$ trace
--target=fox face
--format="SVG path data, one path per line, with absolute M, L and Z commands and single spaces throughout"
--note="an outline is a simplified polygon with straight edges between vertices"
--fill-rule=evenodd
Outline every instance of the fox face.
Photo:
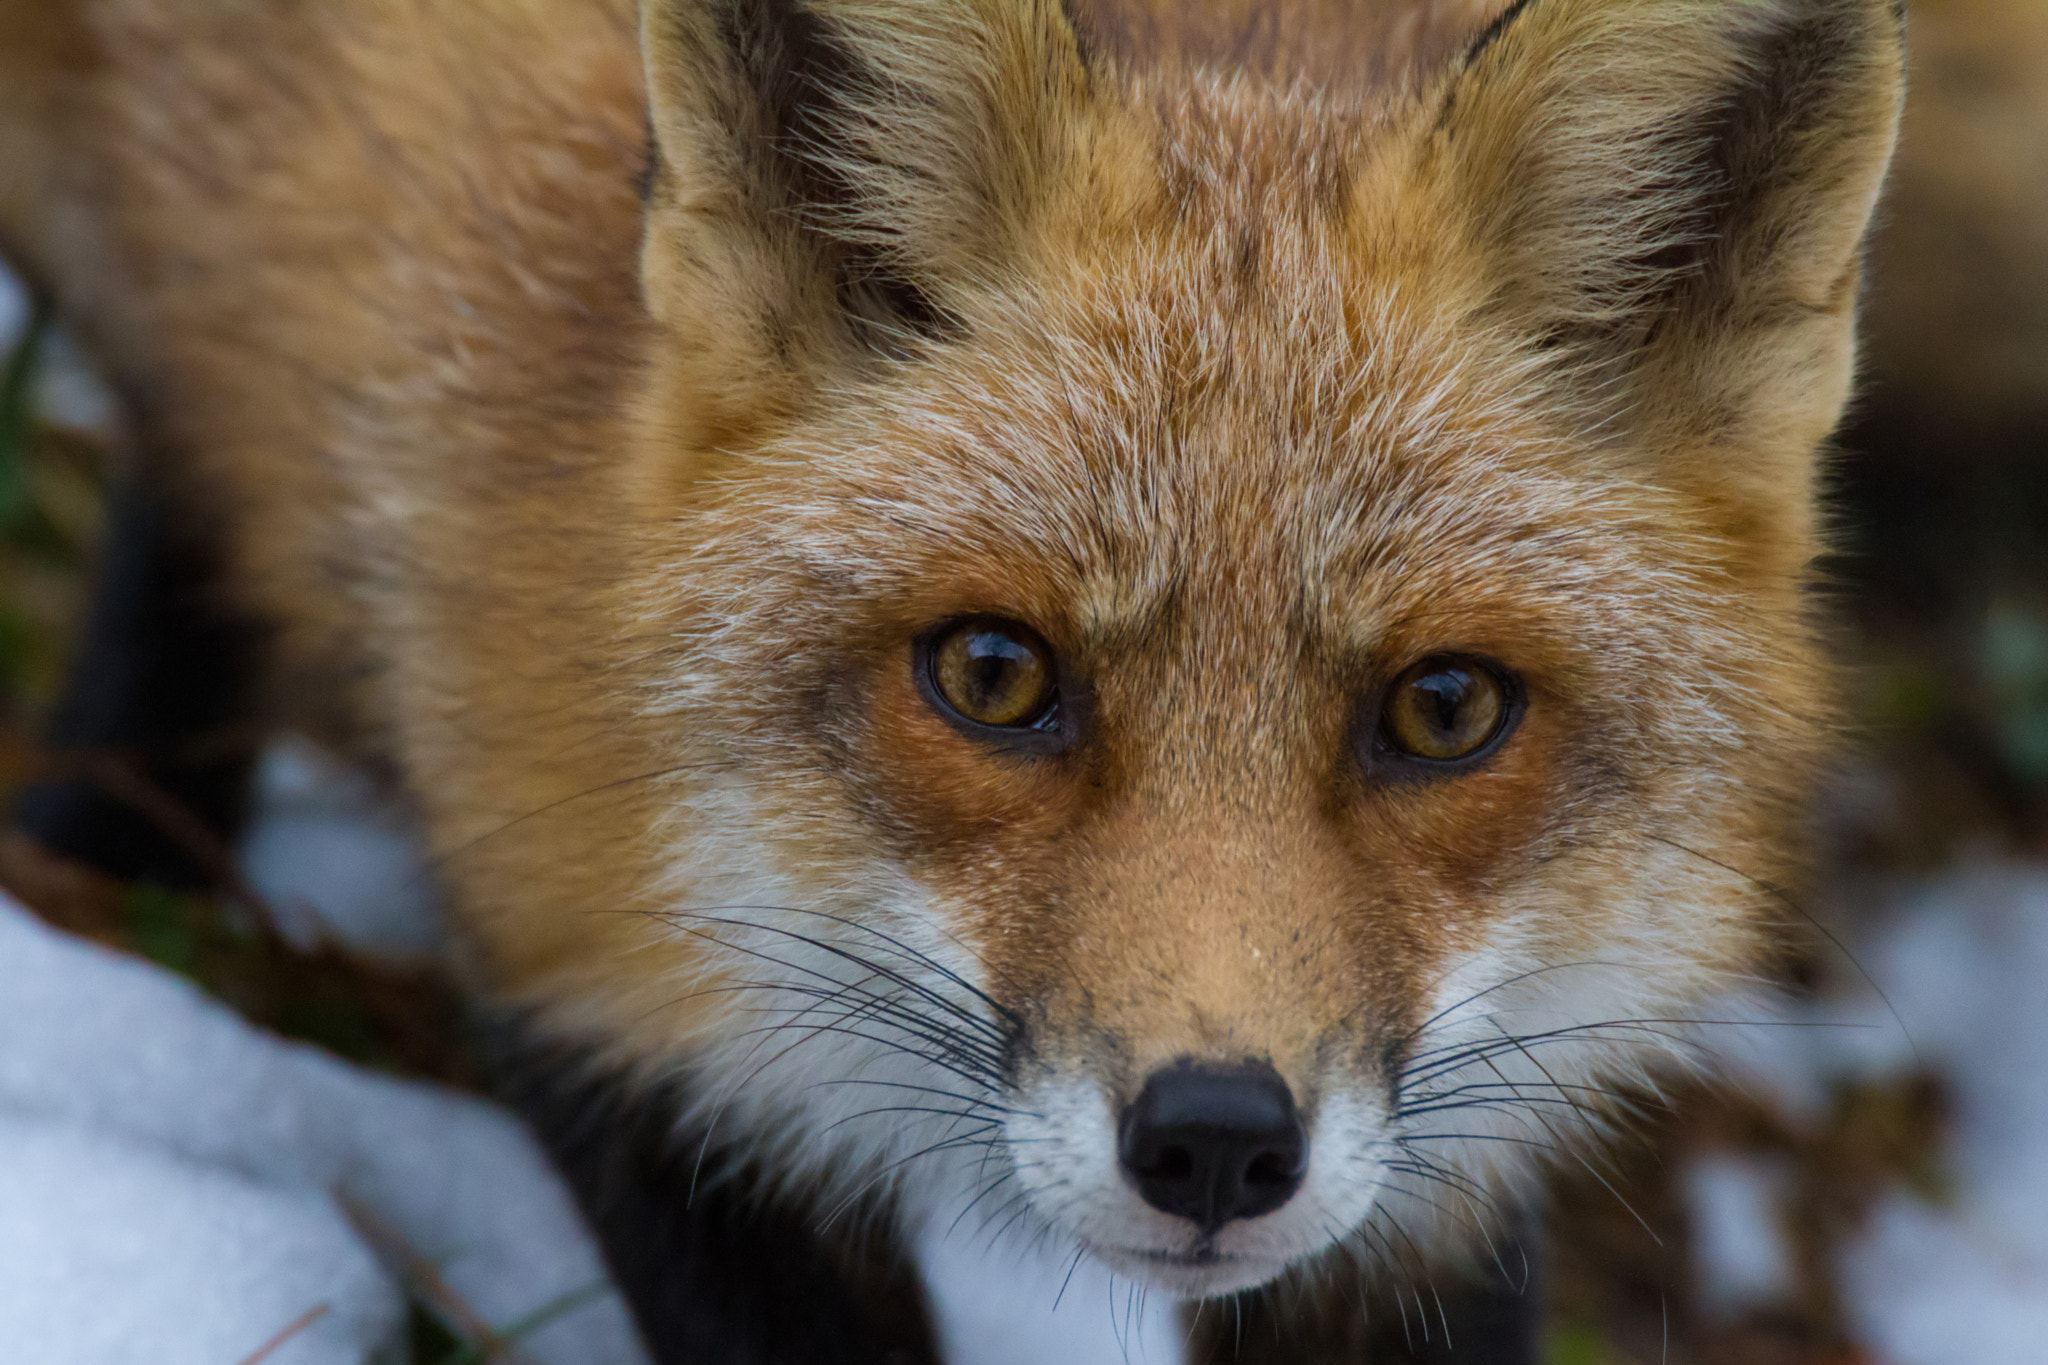
M 1140 1281 L 1191 1296 L 1237 1291 L 1333 1250 L 1368 1258 L 1481 1221 L 1533 1157 L 1599 1123 L 1613 1089 L 1693 1044 L 1682 1021 L 1760 962 L 1829 724 L 1828 679 L 1807 599 L 1816 457 L 1848 393 L 1859 246 L 1889 151 L 1899 95 L 1899 23 L 1887 0 L 1539 0 L 1515 6 L 1440 73 L 1393 88 L 1287 83 L 1094 42 L 1086 18 L 1037 0 L 668 2 L 643 19 L 656 143 L 642 268 L 654 329 L 626 480 L 635 518 L 633 705 L 668 738 L 652 829 L 635 841 L 643 930 L 628 953 L 563 969 L 564 1014 L 702 1079 L 696 1127 L 834 1204 L 885 1186 L 913 1221 L 978 1217 L 1084 1249 Z

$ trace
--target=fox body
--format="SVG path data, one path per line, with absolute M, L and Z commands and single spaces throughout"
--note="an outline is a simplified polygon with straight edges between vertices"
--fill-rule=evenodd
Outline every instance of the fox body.
M 880 1190 L 901 1227 L 979 1214 L 1186 1297 L 1231 1293 L 1329 1259 L 1444 1239 L 1554 1142 L 1599 1122 L 1606 1093 L 1691 1043 L 1675 1023 L 1762 964 L 1829 726 L 1829 681 L 1809 601 L 1818 454 L 1850 391 L 1860 250 L 1901 100 L 1900 21 L 1889 0 L 1530 0 L 1503 13 L 1323 5 L 1063 8 L 1049 0 L 672 0 L 529 3 L 15 0 L 0 17 L 0 233 L 95 343 L 135 405 L 145 457 L 224 544 L 236 599 L 274 627 L 273 715 L 383 762 L 429 830 L 477 986 L 674 1101 L 676 1130 L 753 1167 L 818 1218 Z

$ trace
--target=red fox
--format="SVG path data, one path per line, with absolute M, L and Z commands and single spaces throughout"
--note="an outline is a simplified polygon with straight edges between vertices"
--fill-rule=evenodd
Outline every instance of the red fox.
M 93 342 L 137 411 L 148 468 L 222 545 L 233 599 L 275 631 L 266 714 L 384 765 L 430 832 L 476 990 L 664 1105 L 660 1131 L 707 1189 L 742 1168 L 809 1227 L 878 1207 L 886 1231 L 978 1216 L 1177 1296 L 1212 1297 L 1460 1238 L 1555 1142 L 1597 1125 L 1612 1092 L 1689 1043 L 1680 1022 L 1766 958 L 1832 720 L 1831 681 L 1811 600 L 1817 461 L 1851 386 L 1861 243 L 1885 172 L 1903 91 L 1894 0 L 1533 0 L 1424 14 L 1338 3 L 1065 5 L 1043 0 L 323 0 L 12 0 L 0 18 L 0 239 Z M 712 1350 L 713 1328 L 676 1328 L 677 1359 L 780 1358 Z

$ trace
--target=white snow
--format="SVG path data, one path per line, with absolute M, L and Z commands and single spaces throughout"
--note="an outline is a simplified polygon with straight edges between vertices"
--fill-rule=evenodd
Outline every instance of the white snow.
M 1954 1191 L 1937 1203 L 1902 1190 L 1888 1196 L 1844 1254 L 1837 1275 L 1852 1322 L 1865 1342 L 1892 1365 L 2038 1365 L 2048 1354 L 2048 1121 L 2048 869 L 1986 862 L 1896 893 L 1885 926 L 1852 948 L 1874 984 L 1789 1013 L 1803 1027 L 1756 1030 L 1741 1051 L 1741 1072 L 1793 1116 L 1817 1114 L 1830 1084 L 1933 1069 L 1951 1090 L 1955 1119 L 1944 1158 Z
M 0 1331 L 7 1360 L 55 1365 L 234 1365 L 311 1313 L 319 1314 L 270 1357 L 274 1365 L 363 1365 L 395 1355 L 404 1323 L 404 1298 L 329 1196 L 313 1189 L 275 1186 L 73 1125 L 0 1117 Z
M 352 1228 L 374 1221 L 427 1263 L 487 1322 L 507 1328 L 556 1303 L 572 1306 L 521 1342 L 530 1359 L 555 1365 L 642 1365 L 644 1352 L 573 1205 L 531 1138 L 509 1115 L 470 1096 L 362 1072 L 318 1051 L 260 1033 L 185 983 L 145 963 L 57 933 L 8 900 L 0 903 L 0 1150 L 22 1155 L 25 1165 L 5 1168 L 8 1212 L 0 1232 L 0 1342 L 45 1341 L 37 1365 L 98 1365 L 110 1359 L 98 1334 L 123 1317 L 150 1323 L 149 1358 L 232 1365 L 295 1314 L 328 1302 L 332 1311 L 306 1337 L 328 1348 L 303 1360 L 373 1360 L 395 1349 L 395 1267 L 372 1273 Z M 215 1351 L 222 1340 L 243 1342 L 239 1355 Z
M 26 288 L 17 277 L 0 264 L 0 357 L 4 357 L 20 338 L 26 326 L 30 312 L 30 299 Z
M 69 333 L 62 328 L 53 328 L 46 338 L 34 401 L 38 418 L 51 426 L 76 432 L 104 441 L 114 440 L 120 431 L 121 408 L 114 394 Z
M 371 782 L 307 741 L 288 736 L 269 745 L 258 763 L 252 784 L 251 819 L 239 849 L 243 877 L 278 912 L 281 929 L 303 949 L 320 937 L 333 938 L 354 952 L 392 959 L 422 958 L 436 951 L 443 931 L 422 849 L 406 824 L 379 799 Z
M 1780 1164 L 1745 1155 L 1714 1152 L 1695 1161 L 1685 1175 L 1693 1263 L 1698 1274 L 1701 1306 L 1711 1315 L 1728 1318 L 1767 1308 L 1790 1298 L 1796 1286 L 1794 1255 L 1784 1224 L 1783 1201 L 1789 1175 Z
M 2048 1264 L 2041 1260 L 2038 1235 L 2022 1240 L 2012 1237 L 2008 1220 L 1983 1218 L 1984 1191 L 1974 1191 L 1952 1209 L 1936 1208 L 1908 1194 L 1893 1194 L 1880 1205 L 1863 1235 L 1848 1251 L 1840 1268 L 1845 1295 L 1866 1339 L 1889 1365 L 2039 1365 L 2048 1354 Z
M 111 440 L 119 430 L 119 405 L 107 384 L 64 329 L 56 328 L 46 336 L 32 401 L 38 418 L 53 426 L 83 433 L 102 440 Z M 31 300 L 27 287 L 0 262 L 0 363 L 4 363 L 25 332 L 31 315 Z

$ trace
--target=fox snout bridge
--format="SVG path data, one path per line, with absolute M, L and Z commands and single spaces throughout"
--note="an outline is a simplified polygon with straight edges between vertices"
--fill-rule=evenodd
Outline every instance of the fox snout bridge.
M 1300 1187 L 1307 1168 L 1309 1138 L 1288 1085 L 1270 1065 L 1259 1063 L 1220 1066 L 1182 1061 L 1155 1072 L 1122 1116 L 1118 1158 L 1146 1203 L 1163 1212 L 1191 1219 L 1206 1233 L 1213 1233 L 1232 1220 L 1257 1217 L 1282 1207 Z

